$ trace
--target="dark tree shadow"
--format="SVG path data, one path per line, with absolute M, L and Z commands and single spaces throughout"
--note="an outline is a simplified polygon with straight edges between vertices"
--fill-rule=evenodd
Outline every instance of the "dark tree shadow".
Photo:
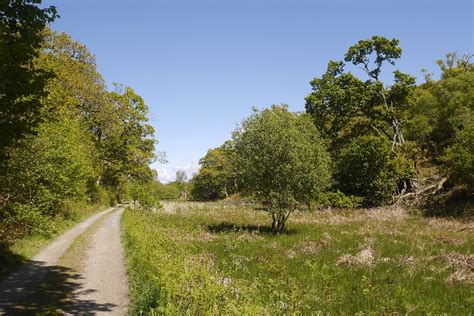
M 440 217 L 455 218 L 469 220 L 474 220 L 474 194 L 464 189 L 455 188 L 450 190 L 431 197 L 431 198 L 424 203 L 421 207 L 424 216 L 429 217 Z
M 8 243 L 0 241 L 0 281 L 22 263 L 27 259 L 20 255 L 13 253 L 10 249 Z M 0 239 L 2 238 L 0 235 Z
M 73 270 L 65 267 L 57 266 L 49 266 L 37 261 L 27 261 L 18 269 L 0 282 L 0 314 L 5 314 L 10 315 L 15 314 L 40 314 L 57 315 L 67 313 L 77 315 L 88 315 L 100 312 L 109 312 L 117 305 L 111 304 L 101 304 L 88 300 L 82 300 L 78 298 L 79 294 L 87 292 L 93 292 L 93 289 L 85 289 L 81 283 L 82 276 Z
M 251 225 L 253 224 L 238 225 L 228 222 L 222 222 L 217 224 L 210 224 L 205 226 L 207 230 L 212 233 L 234 233 L 238 232 L 249 233 L 256 233 L 261 234 L 274 235 L 271 226 L 263 225 Z M 286 229 L 278 234 L 283 235 L 290 235 L 298 233 L 295 229 L 290 229 L 286 228 Z

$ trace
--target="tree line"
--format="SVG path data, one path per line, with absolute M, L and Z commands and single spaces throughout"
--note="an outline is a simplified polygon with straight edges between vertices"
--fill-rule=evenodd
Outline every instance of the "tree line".
M 305 205 L 348 207 L 364 206 L 369 207 L 403 202 L 412 205 L 426 205 L 434 201 L 448 202 L 454 200 L 472 201 L 474 189 L 474 68 L 469 55 L 447 54 L 446 59 L 437 62 L 441 70 L 441 78 L 434 80 L 432 74 L 425 70 L 425 82 L 417 85 L 414 77 L 395 68 L 396 62 L 403 55 L 398 40 L 374 36 L 369 39 L 359 41 L 348 49 L 342 61 L 330 61 L 324 74 L 311 81 L 312 92 L 306 97 L 305 113 L 291 113 L 286 105 L 275 105 L 261 111 L 255 110 L 222 146 L 210 150 L 200 161 L 200 169 L 191 181 L 191 196 L 199 200 L 212 200 L 225 198 L 232 194 L 237 194 L 256 201 L 272 215 L 272 226 L 275 232 L 281 231 L 291 211 Z M 389 66 L 394 68 L 389 85 L 380 79 L 389 75 L 382 72 Z M 349 70 L 361 69 L 364 76 L 358 76 Z
M 69 35 L 52 31 L 48 25 L 59 17 L 54 6 L 42 8 L 40 0 L 9 0 L 0 2 L 0 237 L 2 242 L 33 233 L 48 233 L 52 228 L 56 219 L 69 216 L 81 205 L 94 204 L 113 205 L 121 200 L 145 196 L 143 187 L 148 186 L 156 176 L 149 164 L 156 159 L 154 130 L 148 121 L 149 110 L 143 99 L 130 87 L 116 84 L 113 90 L 109 91 L 101 75 L 97 70 L 94 56 L 82 43 L 72 40 Z M 151 203 L 150 199 L 142 199 Z

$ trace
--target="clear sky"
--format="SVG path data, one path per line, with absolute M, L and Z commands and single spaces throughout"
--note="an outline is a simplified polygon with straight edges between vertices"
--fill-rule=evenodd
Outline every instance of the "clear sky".
M 152 121 L 159 143 L 156 149 L 167 152 L 169 163 L 165 165 L 154 164 L 162 181 L 172 180 L 177 169 L 184 170 L 190 174 L 197 169 L 199 159 L 211 148 L 221 145 L 240 121 L 249 115 L 252 105 L 261 108 L 274 104 L 286 103 L 295 111 L 304 111 L 304 98 L 310 91 L 309 81 L 323 73 L 330 59 L 342 59 L 347 48 L 359 40 L 378 35 L 400 39 L 403 55 L 397 66 L 401 70 L 422 78 L 421 69 L 426 68 L 437 74 L 436 61 L 450 51 L 473 52 L 473 0 L 419 1 L 360 0 L 356 1 L 240 0 L 149 1 L 133 0 L 50 0 L 43 3 L 56 5 L 61 16 L 52 26 L 56 31 L 64 31 L 83 43 L 96 55 L 98 68 L 108 84 L 118 82 L 131 86 L 144 98 L 152 113 Z

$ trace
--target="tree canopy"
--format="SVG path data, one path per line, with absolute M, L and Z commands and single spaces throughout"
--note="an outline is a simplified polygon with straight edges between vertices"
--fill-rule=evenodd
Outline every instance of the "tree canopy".
M 11 0 L 0 2 L 0 133 L 0 241 L 13 235 L 40 231 L 48 234 L 53 218 L 60 216 L 68 216 L 70 205 L 77 203 L 91 203 L 112 204 L 130 197 L 142 200 L 140 206 L 153 205 L 149 190 L 157 173 L 149 166 L 155 159 L 155 139 L 153 127 L 148 122 L 149 110 L 144 100 L 131 88 L 116 84 L 115 91 L 108 91 L 103 78 L 97 70 L 94 56 L 85 45 L 71 39 L 67 34 L 52 32 L 47 25 L 58 17 L 54 7 L 40 8 L 41 0 Z
M 199 172 L 192 178 L 192 189 L 191 194 L 195 199 L 202 200 L 213 200 L 226 197 L 238 191 L 236 180 L 236 174 L 233 154 L 232 143 L 228 140 L 223 146 L 213 149 L 208 150 L 207 154 L 199 161 L 200 167 Z
M 330 184 L 330 160 L 323 143 L 316 128 L 307 114 L 289 112 L 286 105 L 280 106 L 273 105 L 271 108 L 260 111 L 256 111 L 242 123 L 241 127 L 234 132 L 233 137 L 239 175 L 239 188 L 245 193 L 255 198 L 268 211 L 273 215 L 272 228 L 276 233 L 283 230 L 287 219 L 293 210 L 301 203 L 309 203 Z
M 25 134 L 32 133 L 41 120 L 39 113 L 41 109 L 41 98 L 45 96 L 44 86 L 52 74 L 36 68 L 33 61 L 38 56 L 39 50 L 43 42 L 43 31 L 48 23 L 52 22 L 58 17 L 55 6 L 41 8 L 37 5 L 42 1 L 34 0 L 8 0 L 0 2 L 0 136 L 0 168 L 5 158 L 7 147 L 11 146 Z

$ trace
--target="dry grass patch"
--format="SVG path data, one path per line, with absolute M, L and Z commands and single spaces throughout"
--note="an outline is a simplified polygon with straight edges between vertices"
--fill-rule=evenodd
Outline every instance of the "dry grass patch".
M 445 255 L 444 254 L 444 258 L 455 271 L 446 280 L 446 282 L 453 284 L 459 283 L 474 284 L 474 255 L 463 255 L 456 252 L 452 252 Z
M 474 222 L 467 222 L 459 220 L 443 218 L 431 218 L 427 220 L 428 225 L 432 228 L 438 230 L 443 230 L 453 232 L 457 232 L 466 231 L 472 233 L 474 233 Z
M 356 266 L 371 266 L 375 264 L 376 258 L 375 253 L 371 247 L 370 246 L 360 251 L 355 255 L 346 254 L 342 256 L 337 260 L 336 265 L 341 266 L 341 265 Z

